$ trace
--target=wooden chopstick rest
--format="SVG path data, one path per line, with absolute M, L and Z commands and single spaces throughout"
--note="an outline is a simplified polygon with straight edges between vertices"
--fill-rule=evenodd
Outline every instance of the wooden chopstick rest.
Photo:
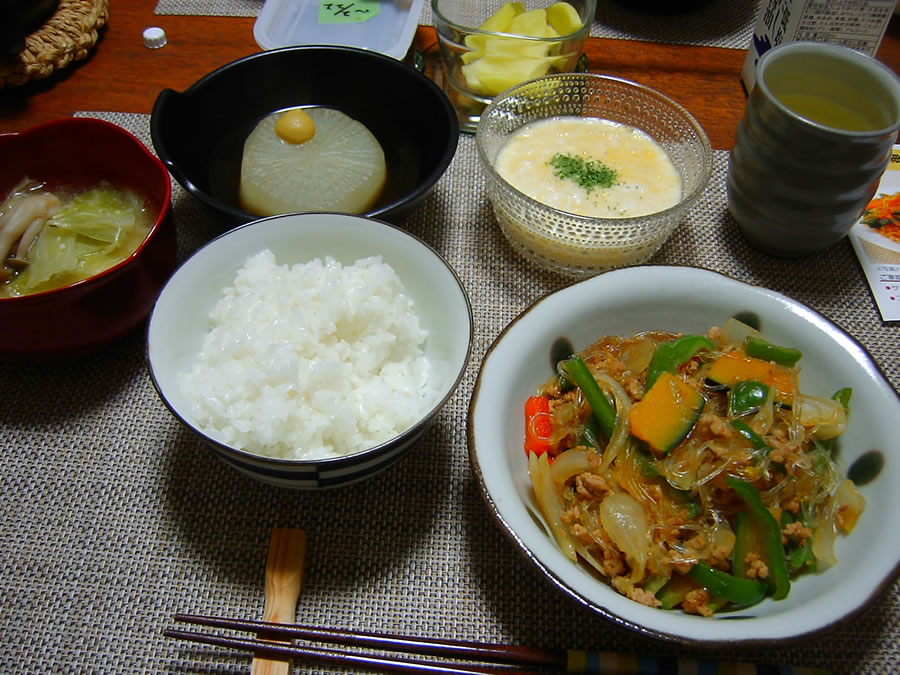
M 263 620 L 276 623 L 291 623 L 295 622 L 297 604 L 302 585 L 304 563 L 306 544 L 306 535 L 305 530 L 293 528 L 275 528 L 272 533 L 268 554 L 265 575 L 265 603 Z M 291 661 L 259 657 L 253 656 L 251 675 L 288 675 L 292 667 Z M 259 639 L 268 639 L 265 633 L 258 633 Z

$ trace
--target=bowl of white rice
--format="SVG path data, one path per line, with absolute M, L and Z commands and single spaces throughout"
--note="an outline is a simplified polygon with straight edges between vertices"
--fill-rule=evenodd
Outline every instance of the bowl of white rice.
M 457 388 L 469 360 L 473 327 L 471 307 L 465 289 L 449 264 L 423 241 L 393 226 L 365 217 L 334 213 L 309 213 L 269 217 L 238 227 L 207 243 L 180 267 L 160 293 L 148 324 L 147 360 L 151 378 L 162 401 L 186 427 L 206 441 L 220 459 L 252 477 L 280 486 L 310 489 L 339 486 L 367 478 L 395 461 L 413 446 Z

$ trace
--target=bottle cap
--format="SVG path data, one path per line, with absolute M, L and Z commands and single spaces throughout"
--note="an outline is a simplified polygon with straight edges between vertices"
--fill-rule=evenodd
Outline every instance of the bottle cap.
M 165 32 L 161 27 L 149 27 L 143 31 L 143 38 L 144 46 L 150 49 L 157 49 L 166 45 L 167 39 Z

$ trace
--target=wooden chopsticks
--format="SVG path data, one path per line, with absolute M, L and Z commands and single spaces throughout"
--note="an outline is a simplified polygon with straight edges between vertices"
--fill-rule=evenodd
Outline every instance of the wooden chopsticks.
M 374 649 L 389 652 L 448 658 L 467 659 L 468 663 L 457 664 L 445 662 L 403 658 L 397 656 L 336 650 L 304 645 L 287 645 L 258 640 L 211 635 L 176 629 L 165 630 L 165 636 L 218 646 L 247 650 L 266 656 L 286 658 L 299 658 L 347 666 L 363 666 L 388 672 L 443 673 L 500 673 L 509 674 L 534 672 L 511 669 L 509 665 L 549 666 L 558 671 L 566 667 L 567 653 L 563 650 L 550 650 L 528 647 L 402 636 L 256 621 L 184 614 L 175 614 L 175 621 L 214 628 L 230 629 L 265 634 L 267 638 L 282 640 L 303 640 Z
M 248 620 L 177 613 L 174 621 L 213 628 L 245 631 L 262 634 L 276 642 L 201 633 L 178 629 L 164 630 L 166 636 L 200 643 L 252 652 L 262 657 L 299 659 L 351 668 L 365 668 L 387 672 L 464 674 L 475 673 L 501 673 L 506 675 L 548 672 L 614 673 L 632 675 L 650 675 L 692 673 L 722 674 L 739 672 L 745 675 L 777 671 L 780 675 L 827 675 L 827 670 L 785 666 L 759 666 L 747 663 L 728 663 L 601 652 L 555 649 L 414 637 Z M 285 644 L 294 640 L 358 647 L 386 652 L 379 654 L 332 649 L 311 645 Z M 442 661 L 400 657 L 395 654 L 437 657 Z M 463 659 L 464 663 L 451 663 L 450 658 Z M 533 670 L 517 670 L 527 666 Z
M 265 574 L 265 596 L 264 621 L 282 624 L 295 621 L 297 604 L 302 585 L 306 543 L 306 534 L 304 530 L 296 528 L 275 528 L 271 535 Z M 251 675 L 289 675 L 293 668 L 290 660 L 273 660 L 255 653 L 251 668 Z M 258 634 L 258 638 L 266 639 L 268 635 Z

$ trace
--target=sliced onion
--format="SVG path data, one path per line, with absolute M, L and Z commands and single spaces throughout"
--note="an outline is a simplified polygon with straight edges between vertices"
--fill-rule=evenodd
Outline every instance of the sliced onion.
M 750 336 L 762 338 L 761 332 L 731 316 L 725 323 L 722 328 L 721 335 L 721 342 L 725 345 L 731 345 L 738 346 L 742 345 L 746 337 Z
M 558 455 L 549 466 L 549 470 L 552 481 L 558 490 L 571 478 L 582 473 L 595 472 L 599 464 L 596 451 L 580 447 L 576 447 L 565 451 Z
M 631 399 L 619 383 L 605 374 L 595 376 L 599 385 L 607 392 L 612 394 L 614 399 L 616 412 L 616 422 L 612 435 L 606 448 L 603 453 L 600 470 L 604 472 L 623 451 L 630 439 L 630 425 L 628 421 L 628 416 L 631 406 Z
M 761 437 L 768 433 L 774 424 L 775 414 L 774 396 L 775 390 L 774 386 L 769 387 L 766 401 L 761 405 L 757 413 L 753 416 L 751 426 Z
M 835 518 L 838 503 L 833 495 L 826 498 L 819 507 L 816 516 L 816 527 L 811 541 L 812 551 L 818 562 L 828 566 L 835 565 L 838 561 L 834 551 L 837 529 Z
M 536 499 L 538 506 L 560 549 L 566 557 L 573 561 L 577 559 L 572 539 L 562 521 L 565 508 L 551 476 L 547 454 L 538 455 L 534 453 L 529 453 L 529 471 Z
M 842 519 L 839 527 L 845 533 L 850 533 L 854 528 L 859 517 L 865 509 L 866 501 L 852 480 L 845 478 L 838 484 L 834 494 L 837 509 L 841 509 L 841 515 Z
M 624 491 L 608 494 L 601 503 L 599 509 L 600 520 L 606 533 L 615 544 L 625 555 L 632 572 L 631 581 L 638 582 L 644 577 L 652 543 L 648 519 L 644 510 L 638 501 Z
M 707 550 L 710 555 L 719 548 L 726 554 L 730 553 L 733 549 L 735 544 L 736 538 L 735 534 L 728 522 L 723 518 L 717 518 L 713 526 L 706 532 L 708 540 L 708 546 Z
M 832 518 L 820 519 L 813 535 L 812 542 L 812 551 L 818 562 L 830 566 L 836 564 L 838 561 L 834 551 L 834 545 L 836 538 L 836 532 L 832 513 Z
M 620 355 L 620 359 L 624 364 L 626 369 L 634 373 L 639 373 L 647 369 L 651 360 L 657 344 L 656 341 L 649 338 L 643 338 L 632 343 L 623 349 Z
M 800 394 L 796 413 L 798 421 L 814 436 L 822 440 L 832 439 L 840 435 L 846 430 L 848 420 L 846 410 L 840 402 L 836 400 Z

